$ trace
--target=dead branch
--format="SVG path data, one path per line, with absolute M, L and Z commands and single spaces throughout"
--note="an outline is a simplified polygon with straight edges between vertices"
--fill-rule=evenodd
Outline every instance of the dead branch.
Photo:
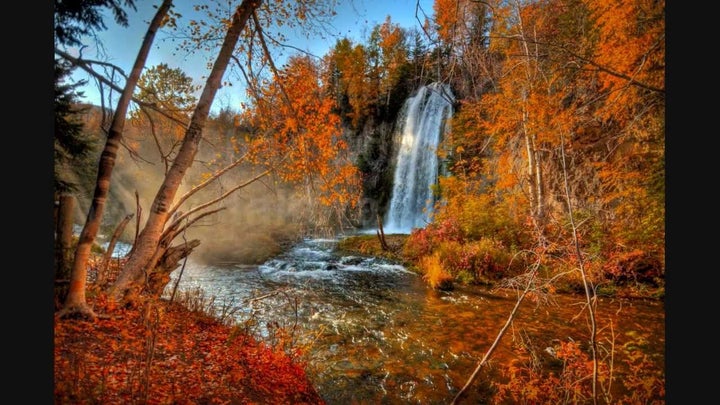
M 377 235 L 379 239 L 381 246 L 381 248 L 385 251 L 389 251 L 390 249 L 386 241 L 383 226 L 381 215 L 377 214 L 377 220 L 378 226 Z
M 451 404 L 457 404 L 464 396 L 471 385 L 477 377 L 479 372 L 484 364 L 485 364 L 499 344 L 502 338 L 513 321 L 521 304 L 532 288 L 534 278 L 540 265 L 540 261 L 538 259 L 532 266 L 529 274 L 527 283 L 523 291 L 518 298 L 513 309 L 492 344 L 476 367 L 472 374 L 465 384 L 452 400 Z
M 237 166 L 244 161 L 248 154 L 245 154 L 232 163 L 221 169 L 215 172 L 211 177 L 194 187 L 178 199 L 178 200 L 169 211 L 169 216 L 172 217 L 182 204 L 186 201 L 193 195 L 211 183 L 230 170 Z
M 88 73 L 100 82 L 119 92 L 122 92 L 122 88 L 100 74 L 94 71 L 89 65 L 91 62 L 82 59 L 76 58 L 65 52 L 56 48 L 54 49 L 55 53 L 72 63 L 75 66 L 79 67 Z M 152 103 L 148 103 L 131 96 L 131 100 L 140 106 L 157 112 L 172 121 L 183 127 L 187 127 L 189 123 L 180 118 L 167 113 Z
M 124 230 L 127 224 L 133 217 L 135 213 L 130 213 L 119 223 L 114 232 L 112 236 L 102 260 L 98 273 L 97 283 L 100 287 L 105 283 L 107 276 L 107 269 L 111 259 L 117 241 Z
M 167 232 L 168 240 L 170 241 L 174 239 L 181 233 L 188 229 L 189 227 L 200 219 L 207 216 L 214 214 L 225 209 L 225 207 L 220 208 L 202 213 L 190 220 L 183 226 L 178 228 L 173 232 Z M 165 236 L 165 234 L 162 235 Z
M 171 224 L 168 229 L 163 234 L 163 238 L 167 232 L 178 224 L 184 219 L 193 213 L 208 207 L 226 198 L 234 192 L 251 184 L 268 174 L 273 169 L 268 169 L 254 177 L 232 188 L 217 198 L 209 201 L 205 203 L 193 208 L 188 211 L 177 216 L 177 217 Z M 177 209 L 177 205 L 173 210 L 174 213 Z
M 277 69 L 271 56 L 266 43 L 264 39 L 264 35 L 255 11 L 253 11 L 252 16 L 255 25 L 259 35 L 258 36 L 260 40 L 261 46 L 275 77 L 278 79 L 277 82 L 283 95 L 284 100 L 287 105 L 292 111 L 293 115 L 297 117 L 297 114 L 283 85 L 282 84 L 281 77 Z
M 593 404 L 597 404 L 598 361 L 597 355 L 598 347 L 596 338 L 597 334 L 597 326 L 595 316 L 595 309 L 594 305 L 596 296 L 594 292 L 591 294 L 591 287 L 587 278 L 584 266 L 584 262 L 577 233 L 577 225 L 575 222 L 571 201 L 565 156 L 564 141 L 563 133 L 560 133 L 560 145 L 563 180 L 564 180 L 564 188 L 567 205 L 568 214 L 573 236 L 573 243 L 578 262 L 578 266 L 582 279 L 586 297 L 586 303 L 590 320 L 590 342 L 593 365 L 592 384 Z

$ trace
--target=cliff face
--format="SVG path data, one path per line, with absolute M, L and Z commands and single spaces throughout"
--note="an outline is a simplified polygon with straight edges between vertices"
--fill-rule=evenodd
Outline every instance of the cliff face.
M 370 117 L 359 131 L 347 130 L 347 138 L 356 163 L 363 176 L 362 195 L 358 209 L 359 225 L 363 228 L 370 228 L 377 227 L 377 215 L 384 215 L 390 200 L 392 188 L 394 157 L 393 135 L 395 130 L 395 120 L 386 120 Z
M 400 82 L 393 88 L 388 98 L 378 105 L 373 105 L 371 113 L 364 117 L 358 129 L 351 128 L 348 121 L 346 127 L 346 138 L 355 162 L 363 177 L 363 186 L 358 215 L 359 225 L 363 228 L 377 228 L 377 215 L 384 216 L 390 202 L 394 171 L 396 142 L 395 135 L 397 118 L 401 111 L 406 100 L 420 83 L 414 80 L 408 79 Z

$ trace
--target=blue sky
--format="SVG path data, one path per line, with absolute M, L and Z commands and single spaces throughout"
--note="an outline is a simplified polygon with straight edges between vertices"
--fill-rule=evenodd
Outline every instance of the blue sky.
M 416 6 L 418 0 L 339 0 L 336 9 L 337 14 L 331 24 L 336 30 L 337 36 L 323 38 L 319 35 L 307 40 L 305 36 L 288 34 L 288 44 L 319 56 L 323 56 L 339 37 L 346 36 L 357 42 L 364 42 L 373 26 L 382 23 L 389 14 L 392 21 L 405 28 L 415 27 L 420 28 L 416 16 Z M 105 49 L 106 56 L 100 57 L 93 41 L 85 41 L 89 46 L 83 50 L 83 56 L 88 59 L 102 59 L 121 67 L 125 72 L 129 72 L 146 31 L 147 26 L 161 0 L 136 0 L 137 11 L 128 11 L 129 27 L 119 27 L 110 16 L 104 18 L 108 29 L 99 33 L 99 38 Z M 205 84 L 203 77 L 208 71 L 205 58 L 200 55 L 175 55 L 175 46 L 169 42 L 169 34 L 160 30 L 156 36 L 155 45 L 150 53 L 146 67 L 154 66 L 160 63 L 166 63 L 172 68 L 180 68 L 199 85 Z M 225 79 L 234 81 L 236 85 L 220 89 L 213 105 L 213 112 L 226 105 L 239 110 L 239 103 L 244 96 L 244 86 L 227 73 Z M 198 1 L 178 0 L 175 9 L 187 21 L 197 15 L 191 8 Z M 82 89 L 85 94 L 83 101 L 100 105 L 98 90 L 91 79 L 89 85 Z M 433 0 L 419 0 L 419 5 L 426 14 L 431 18 Z M 78 68 L 73 79 L 87 79 L 87 75 Z M 281 57 L 276 63 L 281 66 L 283 61 Z

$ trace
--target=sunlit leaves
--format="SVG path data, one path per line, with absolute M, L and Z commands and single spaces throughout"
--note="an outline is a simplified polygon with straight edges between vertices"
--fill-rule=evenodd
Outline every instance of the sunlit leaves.
M 276 82 L 268 83 L 261 89 L 262 95 L 247 115 L 247 120 L 261 135 L 254 140 L 256 149 L 255 158 L 258 163 L 270 164 L 278 175 L 286 182 L 311 185 L 317 194 L 318 201 L 324 205 L 354 206 L 356 202 L 359 177 L 357 170 L 346 157 L 347 145 L 343 139 L 340 118 L 334 113 L 335 105 L 332 98 L 327 97 L 321 85 L 319 66 L 308 57 L 291 57 Z
M 595 261 L 589 266 L 612 277 L 635 274 L 645 280 L 662 275 L 664 224 L 664 2 L 639 0 L 627 2 L 609 1 L 547 0 L 535 1 L 490 2 L 492 22 L 487 25 L 491 58 L 484 75 L 489 74 L 492 83 L 482 95 L 465 97 L 453 119 L 451 132 L 444 145 L 455 182 L 444 181 L 440 188 L 444 199 L 436 214 L 436 221 L 459 223 L 471 240 L 493 232 L 480 224 L 490 224 L 479 211 L 513 219 L 508 223 L 520 227 L 527 218 L 535 218 L 525 226 L 539 226 L 536 230 L 560 238 L 552 243 L 563 244 L 560 239 L 569 237 L 567 216 L 568 204 L 583 218 L 577 235 L 582 247 L 591 250 Z M 467 27 L 467 2 L 436 1 L 434 7 L 438 33 L 445 43 L 456 47 L 468 42 L 460 35 Z M 502 207 L 503 212 L 493 212 L 492 207 Z
M 486 28 L 484 23 L 485 13 L 485 7 L 490 3 L 467 0 L 436 0 L 433 4 L 433 8 L 436 27 L 439 38 L 446 44 L 451 47 L 462 48 L 464 44 L 470 43 L 473 35 L 481 35 L 486 34 L 482 31 Z
M 626 77 L 622 77 L 599 70 L 598 74 L 603 90 L 610 91 L 605 118 L 611 114 L 617 118 L 628 119 L 627 112 L 622 110 L 634 104 L 633 99 L 642 96 L 643 89 L 630 85 L 628 78 L 659 88 L 664 88 L 665 46 L 665 2 L 648 0 L 619 1 L 615 0 L 601 0 L 597 1 L 587 1 L 588 8 L 592 11 L 597 37 L 597 45 L 594 57 L 604 66 L 608 67 L 613 71 Z
M 375 40 L 379 49 L 379 62 L 378 71 L 375 73 L 379 80 L 378 87 L 379 94 L 389 98 L 389 94 L 400 79 L 402 73 L 402 69 L 408 62 L 408 53 L 407 36 L 404 30 L 397 23 L 393 23 L 388 15 L 384 22 L 374 28 L 370 38 L 371 42 Z
M 350 108 L 347 114 L 352 126 L 357 126 L 362 118 L 368 115 L 370 106 L 373 99 L 373 88 L 368 77 L 369 66 L 368 65 L 366 48 L 360 44 L 354 44 L 349 38 L 342 38 L 337 41 L 334 48 L 326 55 L 325 60 L 329 86 L 336 100 L 341 103 L 346 97 Z M 342 110 L 343 105 L 339 106 Z
M 178 114 L 188 120 L 190 113 L 195 106 L 196 100 L 195 93 L 199 90 L 199 86 L 193 84 L 193 80 L 188 76 L 179 68 L 170 68 L 165 62 L 145 70 L 138 82 L 138 90 L 136 96 L 139 100 L 155 106 L 163 110 L 174 114 Z

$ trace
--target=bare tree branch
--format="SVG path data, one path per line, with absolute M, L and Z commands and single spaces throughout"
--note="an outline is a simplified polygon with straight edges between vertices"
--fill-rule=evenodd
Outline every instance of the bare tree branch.
M 119 92 L 123 92 L 121 88 L 110 80 L 93 70 L 89 65 L 88 61 L 76 58 L 65 52 L 56 48 L 55 49 L 55 53 L 87 72 L 100 82 Z M 140 100 L 133 96 L 131 100 L 140 106 L 155 111 L 181 126 L 187 127 L 189 123 L 180 118 L 167 113 L 152 103 L 148 103 Z
M 656 87 L 639 81 L 630 76 L 614 70 L 606 66 L 600 64 L 586 57 L 580 55 L 568 49 L 562 44 L 547 43 L 520 38 L 517 36 L 514 35 L 510 36 L 490 36 L 490 38 L 516 40 L 555 48 L 595 67 L 601 71 L 611 75 L 628 81 L 628 84 L 640 87 L 652 91 L 664 94 L 666 89 Z M 664 38 L 663 34 L 648 50 L 643 57 L 643 61 L 651 51 L 659 45 Z
M 260 40 L 263 51 L 268 62 L 274 74 L 277 79 L 277 83 L 282 93 L 284 100 L 289 108 L 290 108 L 294 116 L 298 117 L 297 116 L 289 97 L 282 83 L 281 77 L 277 69 L 271 56 L 266 43 L 264 39 L 264 35 L 255 11 L 253 11 L 252 16 L 254 23 L 259 35 L 258 36 Z
M 227 166 L 221 169 L 216 172 L 209 178 L 203 182 L 195 186 L 190 190 L 178 199 L 178 200 L 169 211 L 169 216 L 173 215 L 183 203 L 193 195 L 211 183 L 230 170 L 237 166 L 244 161 L 247 156 L 247 153 L 235 161 Z
M 452 400 L 451 404 L 457 404 L 464 396 L 471 385 L 477 377 L 479 372 L 483 366 L 497 347 L 509 326 L 511 325 L 518 311 L 521 304 L 528 293 L 530 292 L 535 276 L 540 265 L 540 261 L 539 260 L 534 263 L 527 279 L 528 279 L 526 286 L 518 298 L 513 309 L 509 315 L 505 323 L 499 332 L 491 346 L 486 352 L 481 360 L 478 364 L 470 377 L 462 388 Z
M 176 224 L 186 218 L 193 213 L 208 207 L 226 198 L 230 195 L 236 191 L 249 185 L 268 174 L 273 170 L 269 169 L 242 183 L 232 188 L 225 193 L 213 200 L 207 202 L 191 209 L 181 215 L 178 215 L 176 219 L 172 222 L 167 230 L 163 232 L 163 237 L 167 234 L 169 230 L 176 226 Z

